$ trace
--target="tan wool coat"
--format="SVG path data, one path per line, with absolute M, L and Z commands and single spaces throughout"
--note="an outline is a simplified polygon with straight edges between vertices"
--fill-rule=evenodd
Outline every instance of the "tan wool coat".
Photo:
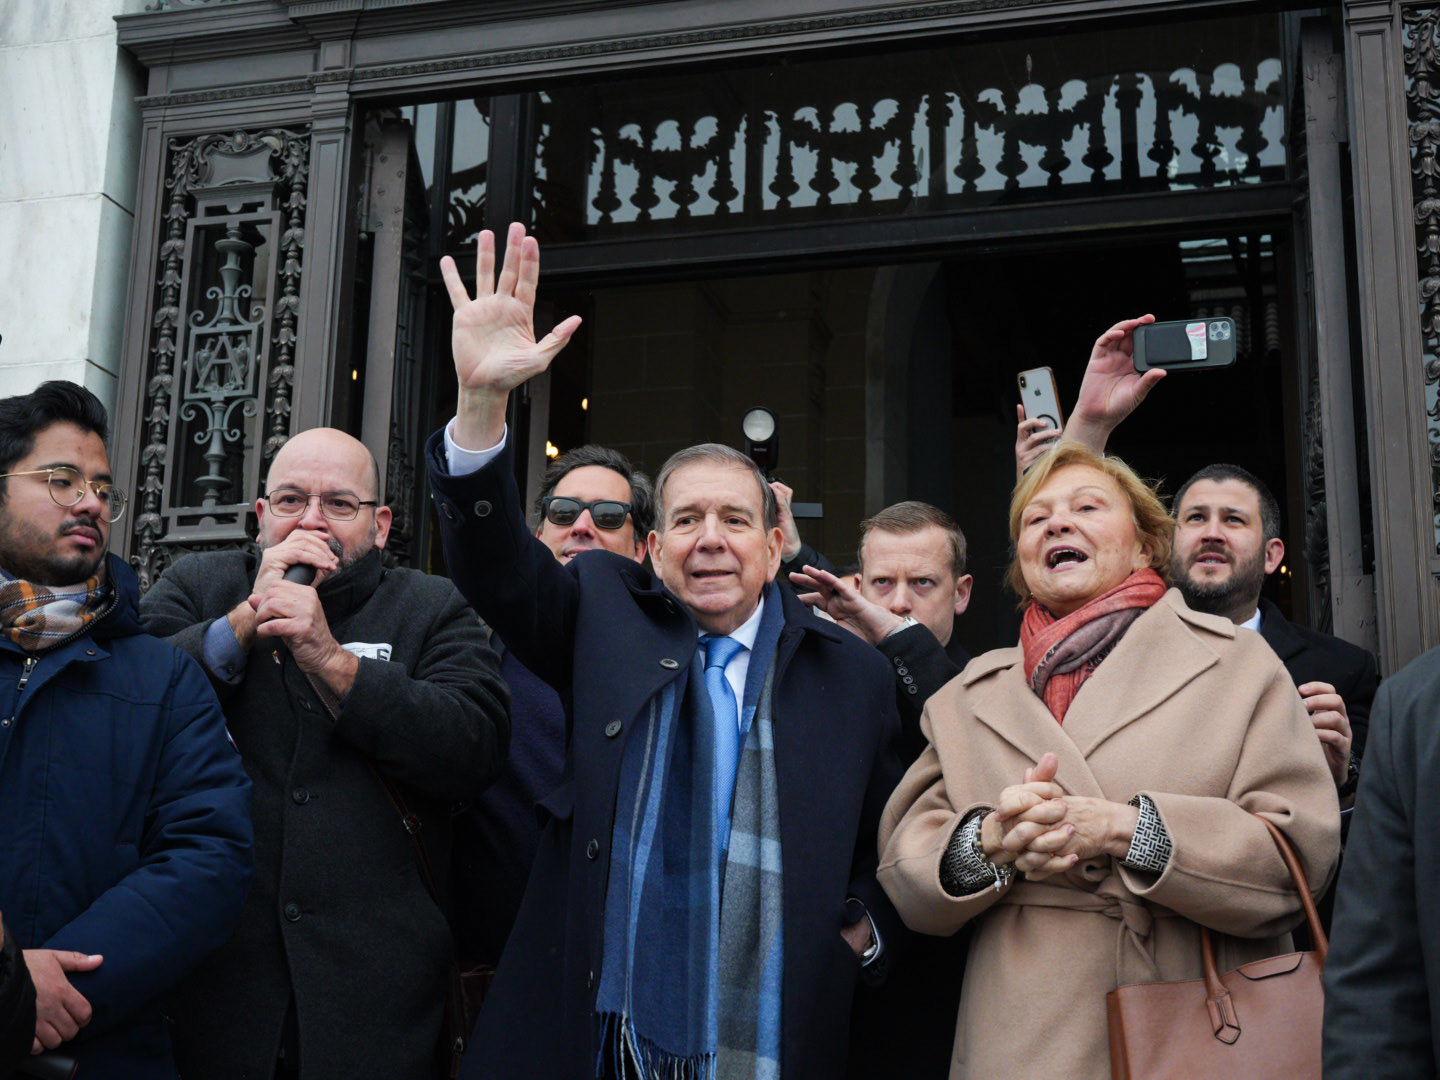
M 912 930 L 944 936 L 977 919 L 957 1025 L 950 1080 L 999 1080 L 1032 1076 L 1055 1080 L 1110 1080 L 1105 994 L 1121 984 L 1200 977 L 1199 922 L 1215 930 L 1221 969 L 1290 950 L 1288 930 L 1300 920 L 1299 898 L 1258 812 L 1275 822 L 1295 845 L 1317 895 L 1333 873 L 1339 851 L 1339 812 L 1335 787 L 1313 728 L 1283 665 L 1259 635 L 1214 616 L 1191 612 L 1173 589 L 1134 624 L 1079 691 L 1062 727 L 1026 683 L 1020 647 L 987 652 L 929 701 L 921 725 L 930 743 L 894 793 L 881 820 L 879 880 Z M 953 898 L 939 884 L 939 863 L 956 827 L 971 809 L 990 806 L 1049 750 L 1060 757 L 1056 782 L 1069 794 L 1126 802 L 1141 792 L 1153 799 L 1174 845 L 1171 860 L 1161 875 L 1133 870 L 1106 856 L 1085 860 L 1064 875 Z

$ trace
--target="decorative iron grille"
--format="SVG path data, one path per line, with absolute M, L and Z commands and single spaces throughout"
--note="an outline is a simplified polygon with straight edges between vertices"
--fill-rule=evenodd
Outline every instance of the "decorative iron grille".
M 1440 7 L 1403 8 L 1404 48 L 1415 224 L 1420 276 L 1418 294 L 1421 313 L 1425 394 L 1436 551 L 1440 554 L 1440 159 L 1440 95 L 1435 76 L 1440 60 Z
M 303 249 L 309 143 L 305 132 L 269 129 L 257 132 L 239 131 L 170 142 L 164 241 L 161 245 L 146 384 L 145 437 L 138 478 L 134 565 L 145 588 L 180 554 L 248 543 L 253 502 L 260 492 L 262 466 L 288 437 Z

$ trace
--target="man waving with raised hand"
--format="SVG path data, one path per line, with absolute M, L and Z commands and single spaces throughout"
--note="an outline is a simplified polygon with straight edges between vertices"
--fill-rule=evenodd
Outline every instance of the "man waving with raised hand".
M 782 543 L 774 494 L 746 456 L 716 443 L 679 449 L 662 468 L 656 482 L 657 521 L 647 541 L 655 573 L 613 551 L 588 552 L 564 565 L 526 527 L 504 418 L 510 390 L 546 368 L 580 324 L 571 316 L 538 341 L 531 330 L 540 251 L 521 226 L 512 224 L 497 280 L 493 235 L 481 233 L 474 299 L 448 257 L 441 267 L 456 312 L 452 340 L 459 394 L 457 415 L 426 447 L 448 567 L 463 592 L 530 669 L 557 688 L 567 705 L 568 753 L 562 784 L 539 803 L 546 826 L 525 900 L 467 1066 L 467 1076 L 543 1078 L 697 1075 L 793 1078 L 842 1075 L 851 991 L 861 971 L 877 978 L 886 945 L 902 932 L 874 879 L 878 815 L 900 772 L 891 749 L 897 726 L 893 684 L 882 656 L 848 632 L 813 616 L 790 592 L 775 585 Z

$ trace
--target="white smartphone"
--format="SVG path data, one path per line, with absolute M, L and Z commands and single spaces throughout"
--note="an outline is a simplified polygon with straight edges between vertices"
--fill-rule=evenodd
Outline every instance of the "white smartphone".
M 1017 378 L 1020 397 L 1027 419 L 1044 419 L 1051 428 L 1059 432 L 1063 427 L 1063 415 L 1053 371 L 1050 367 L 1042 367 L 1021 372 Z

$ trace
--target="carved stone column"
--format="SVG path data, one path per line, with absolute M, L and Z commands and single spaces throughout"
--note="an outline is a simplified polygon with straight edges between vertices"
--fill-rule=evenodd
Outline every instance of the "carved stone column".
M 1330 625 L 1319 619 L 1320 627 L 1374 651 L 1377 647 L 1374 578 L 1365 572 L 1351 362 L 1347 276 L 1354 271 L 1333 255 L 1345 249 L 1341 146 L 1346 138 L 1343 59 L 1333 51 L 1329 20 L 1315 19 L 1303 24 L 1300 52 L 1305 131 L 1307 261 L 1313 334 L 1314 372 L 1307 394 L 1307 448 L 1312 466 L 1308 482 L 1307 554 L 1316 573 L 1316 599 L 1329 605 Z
M 1440 641 L 1440 598 L 1435 521 L 1435 488 L 1427 421 L 1427 361 L 1421 323 L 1422 273 L 1416 250 L 1417 191 L 1411 176 L 1411 125 L 1407 113 L 1407 69 L 1434 60 L 1434 39 L 1418 32 L 1420 9 L 1406 15 L 1410 34 L 1402 26 L 1402 5 L 1394 0 L 1350 0 L 1345 5 L 1347 67 L 1354 180 L 1361 341 L 1367 400 L 1375 542 L 1377 621 L 1382 667 L 1390 672 Z M 1428 78 L 1410 78 L 1410 90 L 1416 104 L 1435 95 Z

